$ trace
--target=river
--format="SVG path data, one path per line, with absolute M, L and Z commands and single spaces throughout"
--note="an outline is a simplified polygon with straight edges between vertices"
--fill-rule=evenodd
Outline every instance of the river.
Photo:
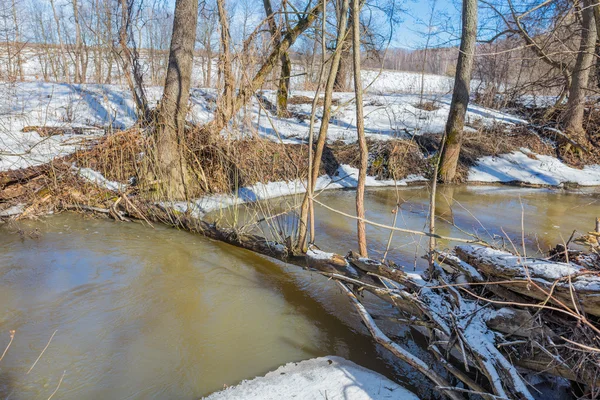
M 385 352 L 375 346 L 348 303 L 336 287 L 321 276 L 197 235 L 160 226 L 153 229 L 138 223 L 121 223 L 69 214 L 0 225 L 0 355 L 10 340 L 9 330 L 16 330 L 14 340 L 0 365 L 0 398 L 22 399 L 48 398 L 65 374 L 56 398 L 193 399 L 264 373 L 286 363 L 330 354 L 344 357 L 383 374 L 420 393 L 426 382 L 407 368 L 391 361 Z M 600 215 L 600 192 L 593 189 L 574 191 L 473 186 L 443 187 L 438 196 L 438 232 L 445 236 L 468 237 L 464 232 L 474 232 L 482 238 L 521 247 L 522 227 L 529 256 L 568 238 L 574 228 L 581 232 L 593 229 L 595 217 Z M 366 194 L 367 219 L 391 225 L 395 206 L 399 204 L 396 227 L 421 230 L 426 226 L 428 197 L 425 188 L 371 190 Z M 318 206 L 316 214 L 317 243 L 325 250 L 343 253 L 355 246 L 355 221 Z M 387 256 L 409 270 L 422 268 L 426 263 L 421 258 L 428 241 L 424 237 L 396 232 Z M 342 211 L 353 213 L 354 192 L 331 191 L 320 194 L 318 200 Z M 274 200 L 234 215 L 239 226 L 257 218 L 265 210 L 278 211 L 295 199 Z M 370 257 L 379 258 L 384 254 L 390 231 L 369 226 Z M 294 226 L 289 219 L 271 220 L 270 227 L 277 225 L 281 235 Z M 395 334 L 414 351 L 418 346 L 403 329 Z M 223 221 L 233 218 L 230 212 L 212 216 Z M 376 314 L 387 307 L 372 301 Z M 253 228 L 259 232 L 269 230 L 264 222 Z M 28 372 L 47 345 L 35 368 Z M 453 243 L 441 241 L 442 248 Z

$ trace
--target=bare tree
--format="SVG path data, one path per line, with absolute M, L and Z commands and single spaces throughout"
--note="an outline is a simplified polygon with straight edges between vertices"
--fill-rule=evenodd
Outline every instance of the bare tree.
M 566 110 L 564 122 L 565 129 L 568 135 L 582 146 L 587 147 L 587 142 L 586 133 L 583 127 L 583 121 L 585 105 L 585 99 L 588 86 L 590 71 L 593 65 L 595 52 L 595 46 L 597 38 L 595 18 L 594 15 L 594 3 L 590 0 L 583 0 L 581 24 L 581 39 L 578 53 L 573 73 Z M 571 143 L 567 143 L 564 150 L 569 151 L 571 147 Z
M 348 18 L 349 0 L 343 0 L 341 6 L 341 10 L 339 14 L 337 38 L 337 45 L 332 57 L 331 64 L 325 88 L 324 96 L 323 113 L 314 155 L 314 159 L 311 172 L 309 170 L 311 186 L 304 197 L 301 209 L 299 226 L 298 239 L 296 246 L 296 251 L 305 251 L 306 247 L 309 206 L 311 193 L 315 190 L 320 167 L 321 160 L 326 142 L 327 135 L 331 113 L 334 87 L 342 55 L 342 46 L 346 39 L 348 24 Z
M 17 62 L 16 68 L 18 72 L 20 80 L 23 81 L 24 79 L 24 75 L 23 62 L 21 52 L 22 52 L 21 35 L 19 27 L 20 24 L 18 20 L 16 0 L 12 0 L 12 13 L 13 21 L 15 28 L 14 37 L 16 38 L 14 39 L 16 54 L 16 64 Z
M 440 177 L 443 182 L 450 182 L 454 180 L 461 148 L 464 125 L 470 94 L 470 84 L 473 66 L 477 33 L 477 0 L 463 0 L 462 13 L 462 31 L 460 49 L 455 78 L 453 94 L 443 140 L 440 167 Z
M 133 0 L 120 0 L 121 12 L 121 25 L 119 29 L 119 42 L 121 50 L 121 58 L 123 62 L 123 69 L 126 80 L 134 99 L 137 108 L 138 118 L 145 123 L 149 118 L 149 108 L 144 86 L 143 81 L 142 71 L 135 41 L 131 33 L 132 29 L 132 20 L 134 4 Z
M 235 79 L 232 66 L 231 43 L 231 37 L 228 17 L 224 0 L 217 0 L 217 6 L 219 21 L 221 28 L 221 47 L 220 66 L 223 79 L 223 94 L 219 99 L 220 104 L 217 110 L 216 117 L 219 121 L 218 125 L 225 126 L 234 114 L 233 109 L 233 99 L 235 87 Z
M 204 6 L 201 11 L 201 16 L 199 23 L 199 30 L 197 39 L 201 48 L 201 54 L 203 77 L 203 85 L 206 87 L 211 87 L 212 83 L 213 51 L 213 32 L 216 31 L 217 20 L 217 15 L 213 10 L 208 7 Z
M 75 83 L 81 83 L 85 82 L 85 74 L 83 70 L 84 63 L 83 56 L 83 45 L 81 27 L 79 15 L 79 6 L 77 0 L 72 0 L 73 18 L 75 26 L 75 32 L 76 36 L 75 43 L 74 55 L 75 63 Z
M 198 13 L 198 0 L 176 0 L 175 10 L 167 73 L 163 96 L 159 108 L 156 154 L 160 172 L 161 186 L 166 192 L 167 198 L 186 198 L 187 168 L 183 151 L 183 140 L 191 80 Z
M 62 33 L 60 18 L 55 4 L 55 0 L 49 0 L 52 8 L 54 18 L 56 25 L 56 30 L 59 43 L 60 47 L 60 53 L 64 78 L 68 84 L 71 81 L 69 69 L 69 65 L 67 61 L 67 57 L 63 38 Z
M 356 110 L 356 123 L 359 148 L 360 163 L 356 197 L 357 234 L 359 253 L 363 257 L 368 257 L 366 237 L 364 198 L 366 175 L 367 171 L 368 151 L 365 134 L 363 106 L 363 94 L 361 74 L 361 53 L 360 30 L 360 18 L 361 0 L 352 0 L 352 31 L 353 59 L 354 79 Z
M 287 109 L 289 89 L 291 73 L 291 60 L 289 56 L 289 52 L 284 52 L 281 57 L 281 70 L 278 87 L 277 96 L 277 112 L 279 116 L 286 116 L 288 113 Z M 269 29 L 271 33 L 272 41 L 275 42 L 279 41 L 281 36 L 281 31 L 277 26 L 275 19 L 275 15 L 270 0 L 263 0 L 263 2 L 267 18 Z

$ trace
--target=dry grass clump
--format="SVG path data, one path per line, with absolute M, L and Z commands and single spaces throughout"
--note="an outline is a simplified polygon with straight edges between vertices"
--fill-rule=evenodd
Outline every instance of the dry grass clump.
M 440 106 L 437 105 L 436 102 L 432 101 L 428 101 L 426 102 L 425 102 L 413 104 L 414 107 L 425 111 L 436 111 L 440 109 Z
M 485 127 L 480 129 L 475 132 L 471 131 L 465 131 L 457 171 L 457 181 L 462 182 L 466 181 L 469 168 L 475 165 L 480 158 L 487 156 L 497 156 L 515 151 L 519 151 L 520 148 L 529 148 L 533 153 L 544 155 L 555 155 L 556 149 L 549 143 L 544 141 L 534 132 L 524 126 L 516 126 L 509 130 L 504 126 L 499 124 L 491 127 Z M 438 151 L 440 140 L 440 135 L 427 134 L 413 138 L 426 154 L 432 154 Z
M 368 139 L 369 159 L 367 174 L 382 179 L 395 179 L 399 180 L 413 174 L 417 174 L 426 175 L 428 171 L 428 164 L 423 155 L 422 150 L 415 141 L 398 139 L 400 140 L 378 141 Z M 338 165 L 341 164 L 347 164 L 357 168 L 359 167 L 359 152 L 357 143 L 349 144 L 338 143 L 331 146 L 331 152 Z
M 307 96 L 301 95 L 295 95 L 297 96 L 293 96 L 288 99 L 288 104 L 293 105 L 312 104 L 313 100 L 313 98 Z M 332 98 L 332 105 L 338 106 L 340 102 L 339 99 L 334 98 L 333 100 Z M 318 106 L 323 106 L 324 104 L 324 98 L 320 97 L 317 103 Z
M 18 218 L 32 218 L 52 212 L 64 210 L 90 209 L 94 208 L 105 209 L 109 208 L 118 196 L 114 193 L 85 180 L 77 175 L 75 170 L 72 166 L 72 160 L 70 156 L 57 159 L 48 164 L 17 171 L 5 171 L 0 173 L 0 210 L 5 210 L 18 205 L 22 208 L 23 212 Z
M 137 128 L 121 131 L 108 135 L 103 136 L 95 145 L 88 149 L 76 152 L 70 159 L 79 167 L 90 168 L 101 173 L 109 180 L 120 182 L 127 182 L 132 178 L 138 179 L 141 175 L 141 161 L 146 153 L 148 142 L 147 138 L 141 130 Z
M 259 138 L 253 138 L 234 140 L 220 138 L 207 143 L 198 142 L 189 146 L 186 156 L 191 170 L 199 183 L 198 194 L 211 193 L 223 193 L 230 192 L 240 187 L 252 185 L 259 182 L 292 180 L 305 177 L 308 170 L 308 145 L 286 145 Z

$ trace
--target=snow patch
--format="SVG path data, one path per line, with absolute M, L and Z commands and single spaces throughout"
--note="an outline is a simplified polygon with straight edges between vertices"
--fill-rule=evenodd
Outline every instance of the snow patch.
M 557 186 L 567 183 L 575 183 L 582 186 L 591 186 L 600 185 L 600 165 L 587 166 L 581 170 L 570 167 L 554 157 L 535 154 L 526 149 L 495 157 L 491 156 L 483 157 L 469 172 L 468 181 L 475 182 L 519 182 L 544 185 Z
M 418 400 L 418 397 L 411 392 L 381 375 L 342 358 L 334 356 L 328 356 L 288 364 L 268 373 L 264 376 L 245 381 L 235 386 L 212 394 L 204 399 L 209 400 L 228 400 L 233 399 L 256 400 L 273 400 L 297 398 L 307 400 L 320 400 L 324 399 L 337 400 L 347 399 L 358 400 L 381 400 L 385 399 L 408 400 Z
M 117 192 L 121 192 L 125 191 L 128 185 L 113 181 L 111 181 L 106 178 L 99 172 L 89 168 L 79 168 L 72 164 L 72 169 L 74 170 L 75 174 L 82 177 L 90 182 L 95 184 L 100 187 L 113 191 Z
M 210 212 L 233 206 L 281 197 L 302 194 L 306 192 L 306 181 L 295 180 L 261 183 L 257 183 L 251 186 L 241 188 L 234 194 L 219 194 L 207 196 L 187 202 L 172 202 L 168 205 L 182 213 L 189 211 L 193 216 L 200 218 Z M 348 165 L 341 165 L 333 176 L 324 175 L 317 178 L 315 191 L 356 188 L 358 183 L 358 170 Z M 374 177 L 367 175 L 365 186 L 371 187 L 407 186 L 408 183 L 426 181 L 423 176 L 411 175 L 400 181 L 388 180 L 378 180 Z

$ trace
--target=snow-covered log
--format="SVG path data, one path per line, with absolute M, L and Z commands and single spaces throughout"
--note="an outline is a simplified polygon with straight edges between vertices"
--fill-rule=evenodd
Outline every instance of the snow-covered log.
M 474 267 L 491 281 L 498 281 L 499 285 L 513 292 L 535 299 L 548 302 L 558 307 L 569 309 L 576 313 L 583 312 L 600 317 L 600 274 L 596 271 L 589 271 L 575 264 L 555 262 L 540 259 L 523 257 L 504 251 L 479 246 L 463 245 L 455 247 L 455 252 L 460 259 Z

